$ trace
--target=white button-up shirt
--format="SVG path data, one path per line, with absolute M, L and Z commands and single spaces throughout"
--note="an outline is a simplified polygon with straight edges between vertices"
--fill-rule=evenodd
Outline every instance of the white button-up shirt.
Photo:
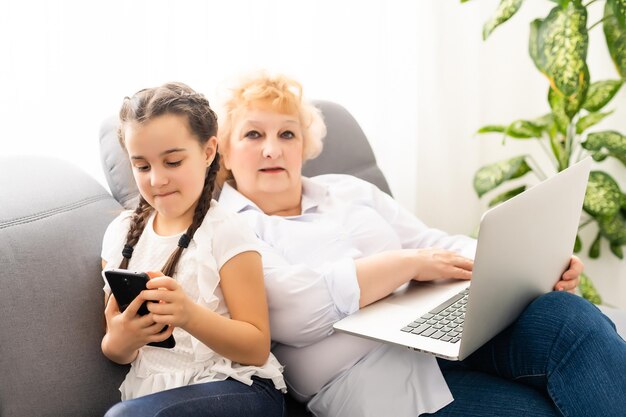
M 285 367 L 285 375 L 292 394 L 303 400 L 310 398 L 343 371 L 348 370 L 363 357 L 381 344 L 373 341 L 333 332 L 333 323 L 358 310 L 360 293 L 354 260 L 388 250 L 435 247 L 451 250 L 473 259 L 476 241 L 464 236 L 451 236 L 439 230 L 429 228 L 389 196 L 371 184 L 351 176 L 332 174 L 303 179 L 302 214 L 295 216 L 269 216 L 228 184 L 224 186 L 219 201 L 222 207 L 237 212 L 246 219 L 264 243 L 261 248 L 269 307 L 272 339 L 276 342 L 273 351 Z M 421 369 L 420 379 L 427 380 L 430 373 L 441 376 L 433 356 L 428 356 L 429 369 Z M 442 378 L 438 378 L 444 391 L 449 393 Z

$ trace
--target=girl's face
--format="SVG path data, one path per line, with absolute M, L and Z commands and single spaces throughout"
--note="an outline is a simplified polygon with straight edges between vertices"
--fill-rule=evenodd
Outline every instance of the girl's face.
M 143 124 L 132 123 L 125 127 L 125 144 L 132 167 L 134 177 L 141 195 L 157 211 L 154 223 L 155 232 L 168 236 L 186 230 L 192 223 L 194 211 L 204 185 L 206 170 L 215 157 L 217 139 L 213 136 L 203 146 L 189 129 L 186 116 L 171 114 L 165 114 L 157 117 Z
M 252 108 L 242 110 L 234 122 L 231 136 L 223 153 L 225 167 L 231 171 L 235 179 L 238 191 L 261 207 L 268 201 L 299 202 L 301 191 L 301 170 L 303 163 L 303 133 L 298 117 L 265 109 Z

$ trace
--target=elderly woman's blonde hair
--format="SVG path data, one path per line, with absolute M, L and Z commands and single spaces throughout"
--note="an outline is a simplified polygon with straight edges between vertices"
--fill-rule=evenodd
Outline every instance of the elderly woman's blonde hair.
M 255 107 L 273 110 L 285 114 L 296 115 L 299 119 L 303 134 L 303 160 L 313 159 L 321 153 L 323 145 L 323 139 L 326 134 L 326 128 L 320 110 L 303 98 L 301 84 L 283 75 L 270 75 L 265 72 L 261 72 L 247 78 L 237 86 L 231 89 L 228 97 L 224 100 L 220 114 L 218 134 L 219 146 L 223 152 L 228 152 L 228 142 L 239 113 L 243 110 Z

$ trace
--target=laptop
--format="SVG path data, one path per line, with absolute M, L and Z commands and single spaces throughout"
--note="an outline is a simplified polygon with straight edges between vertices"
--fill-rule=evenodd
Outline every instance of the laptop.
M 515 321 L 527 305 L 537 297 L 552 290 L 554 286 L 568 266 L 572 254 L 591 164 L 591 158 L 587 158 L 505 202 L 485 212 L 481 219 L 473 272 L 471 281 L 443 280 L 426 283 L 410 282 L 384 298 L 335 323 L 334 327 L 337 331 L 402 346 L 451 360 L 462 360 Z

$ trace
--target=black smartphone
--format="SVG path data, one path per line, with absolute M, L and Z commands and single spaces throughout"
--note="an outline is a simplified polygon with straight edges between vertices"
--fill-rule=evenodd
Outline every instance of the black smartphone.
M 150 278 L 146 273 L 134 272 L 121 269 L 104 270 L 104 275 L 119 306 L 122 313 L 134 299 L 138 296 L 140 292 L 146 289 L 146 284 Z M 147 344 L 150 346 L 169 348 L 175 347 L 175 340 L 172 334 L 166 340 L 159 342 L 153 342 Z M 138 310 L 138 314 L 144 315 L 149 313 L 146 300 Z M 168 326 L 165 326 L 162 331 L 166 330 Z

